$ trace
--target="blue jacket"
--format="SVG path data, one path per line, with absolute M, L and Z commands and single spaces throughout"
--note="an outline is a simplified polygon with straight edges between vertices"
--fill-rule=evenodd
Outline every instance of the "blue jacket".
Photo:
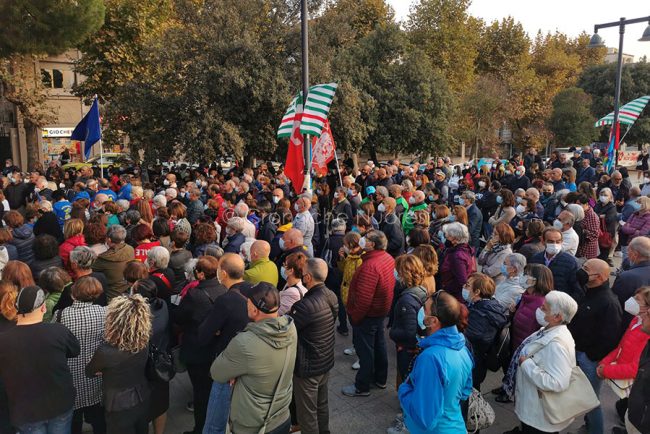
M 578 302 L 584 294 L 583 289 L 578 284 L 576 278 L 576 273 L 579 268 L 575 257 L 565 252 L 559 252 L 551 262 L 549 266 L 554 278 L 554 289 L 564 292 L 570 295 Z M 545 265 L 545 250 L 531 257 L 529 263 Z
M 132 189 L 132 185 L 129 183 L 125 183 L 120 189 L 118 193 L 118 199 L 124 199 L 130 201 L 131 201 L 132 198 L 131 193 Z
M 480 247 L 480 238 L 483 226 L 483 215 L 476 205 L 477 204 L 473 204 L 467 208 L 467 212 L 469 225 L 470 241 L 470 245 L 478 250 Z
M 472 358 L 465 344 L 465 338 L 454 325 L 439 330 L 421 341 L 420 346 L 423 350 L 416 359 L 413 369 L 408 378 L 399 388 L 398 396 L 403 410 L 405 423 L 411 434 L 454 434 L 466 432 L 465 422 L 461 413 L 460 401 L 468 399 L 472 390 Z
M 95 194 L 105 194 L 111 198 L 112 198 L 113 201 L 117 201 L 117 195 L 113 190 L 109 189 L 101 189 Z
M 596 178 L 596 173 L 594 168 L 590 166 L 585 169 L 586 168 L 580 168 L 578 171 L 576 179 L 576 184 L 580 185 L 580 183 L 585 181 L 593 184 Z
M 62 200 L 53 204 L 53 210 L 56 215 L 59 224 L 61 228 L 63 228 L 66 220 L 70 219 L 70 215 L 72 208 L 71 203 L 66 200 Z

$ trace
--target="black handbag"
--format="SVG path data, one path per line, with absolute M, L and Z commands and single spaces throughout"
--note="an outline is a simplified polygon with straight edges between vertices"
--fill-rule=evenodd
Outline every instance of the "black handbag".
M 152 381 L 169 382 L 175 376 L 176 372 L 171 354 L 169 352 L 160 350 L 154 345 L 150 343 L 148 358 L 146 368 L 146 374 L 148 379 Z

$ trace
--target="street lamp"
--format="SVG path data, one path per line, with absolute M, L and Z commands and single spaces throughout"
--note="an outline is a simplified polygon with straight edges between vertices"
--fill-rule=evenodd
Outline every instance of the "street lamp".
M 621 86 L 623 45 L 625 29 L 625 25 L 646 22 L 650 23 L 650 17 L 650 16 L 639 18 L 626 20 L 623 16 L 619 21 L 594 25 L 594 35 L 590 38 L 589 48 L 595 48 L 605 46 L 603 39 L 598 35 L 598 30 L 604 28 L 619 27 L 619 46 L 617 56 L 617 65 L 614 110 L 614 115 L 612 127 L 617 129 L 619 121 L 619 114 L 620 94 Z M 639 41 L 650 41 L 650 24 L 649 24 Z M 615 162 L 614 166 L 618 165 L 618 142 L 616 145 Z

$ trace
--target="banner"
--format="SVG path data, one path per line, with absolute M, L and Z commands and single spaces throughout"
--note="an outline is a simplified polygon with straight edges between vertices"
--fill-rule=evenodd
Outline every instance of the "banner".
M 303 136 L 300 130 L 302 107 L 301 101 L 300 104 L 296 106 L 296 118 L 293 123 L 293 127 L 288 146 L 287 158 L 285 165 L 285 173 L 290 180 L 294 191 L 298 194 L 302 192 L 304 177 L 305 162 L 303 154 L 304 142 Z
M 328 169 L 327 164 L 334 159 L 335 145 L 329 121 L 325 121 L 324 127 L 321 134 L 320 138 L 312 137 L 312 170 L 319 176 L 326 176 Z

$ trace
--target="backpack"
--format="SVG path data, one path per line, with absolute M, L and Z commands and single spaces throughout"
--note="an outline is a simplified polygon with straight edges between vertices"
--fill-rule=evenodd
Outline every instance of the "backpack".
M 493 343 L 487 353 L 486 361 L 486 365 L 489 370 L 493 372 L 497 372 L 501 368 L 508 365 L 512 356 L 511 352 L 510 337 L 510 322 L 508 322 L 497 334 Z

